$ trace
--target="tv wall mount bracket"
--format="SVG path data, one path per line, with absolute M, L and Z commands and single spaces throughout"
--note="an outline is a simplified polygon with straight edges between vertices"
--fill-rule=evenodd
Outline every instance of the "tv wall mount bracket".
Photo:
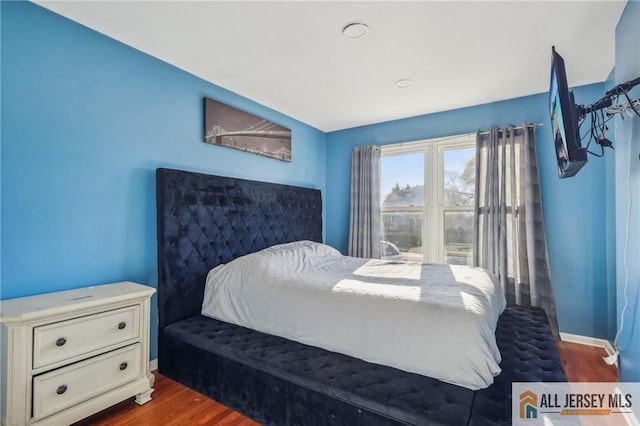
M 624 120 L 625 113 L 631 116 L 635 115 L 640 117 L 640 98 L 631 100 L 628 94 L 629 91 L 640 84 L 640 77 L 615 86 L 611 90 L 607 91 L 603 97 L 591 105 L 576 105 L 576 114 L 578 118 L 578 127 L 582 125 L 587 115 L 591 115 L 591 127 L 585 136 L 590 135 L 589 142 L 585 150 L 590 154 L 599 157 L 604 156 L 604 148 L 614 148 L 612 141 L 606 137 L 607 128 L 606 123 L 616 114 L 620 113 Z M 600 154 L 594 152 L 589 149 L 589 144 L 594 140 L 600 147 Z M 626 102 L 622 104 L 617 103 L 621 96 L 626 97 Z
M 636 115 L 640 116 L 640 112 L 637 111 L 633 105 L 637 100 L 632 101 L 628 96 L 629 91 L 636 86 L 640 85 L 640 76 L 638 78 L 622 83 L 614 87 L 610 90 L 600 99 L 594 103 L 586 106 L 582 105 L 577 105 L 578 118 L 579 122 L 583 120 L 587 114 L 611 107 L 620 96 L 625 96 Z M 617 111 L 613 113 L 608 115 L 614 115 Z

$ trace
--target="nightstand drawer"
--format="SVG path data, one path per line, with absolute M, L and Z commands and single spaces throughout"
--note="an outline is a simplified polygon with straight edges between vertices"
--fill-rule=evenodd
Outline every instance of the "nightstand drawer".
M 141 344 L 135 344 L 87 360 L 34 377 L 33 382 L 33 418 L 45 417 L 95 397 L 117 387 L 132 381 L 142 376 L 141 355 Z
M 127 341 L 138 338 L 140 334 L 139 316 L 140 312 L 139 305 L 114 310 L 37 327 L 33 331 L 33 369 L 39 368 Z

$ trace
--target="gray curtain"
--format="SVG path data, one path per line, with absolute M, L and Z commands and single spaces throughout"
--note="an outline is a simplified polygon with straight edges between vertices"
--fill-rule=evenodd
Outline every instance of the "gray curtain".
M 354 148 L 352 152 L 350 215 L 348 255 L 353 257 L 374 258 L 379 258 L 380 252 L 380 150 L 378 146 L 369 145 Z
M 507 302 L 511 304 L 539 306 L 546 311 L 554 336 L 558 339 L 557 315 L 552 291 L 542 210 L 535 143 L 535 125 L 525 124 L 518 128 L 511 126 L 503 129 L 493 126 L 489 132 L 477 132 L 476 164 L 476 207 L 474 241 L 475 264 L 496 274 L 507 294 Z

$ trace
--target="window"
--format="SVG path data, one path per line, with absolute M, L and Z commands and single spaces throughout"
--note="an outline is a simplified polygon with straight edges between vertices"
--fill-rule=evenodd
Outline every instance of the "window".
M 471 135 L 383 146 L 381 152 L 381 248 L 395 247 L 405 260 L 458 264 L 471 264 L 473 259 L 473 221 L 475 197 L 475 138 Z M 382 258 L 386 257 L 386 250 L 381 250 Z

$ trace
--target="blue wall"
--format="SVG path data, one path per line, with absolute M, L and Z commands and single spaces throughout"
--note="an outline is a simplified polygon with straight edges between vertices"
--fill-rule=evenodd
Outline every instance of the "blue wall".
M 615 140 L 617 144 L 615 159 L 615 199 L 616 221 L 616 262 L 618 318 L 622 318 L 625 295 L 625 282 L 627 285 L 626 294 L 629 304 L 624 316 L 624 327 L 617 343 L 621 351 L 620 370 L 620 381 L 640 381 L 640 313 L 638 309 L 640 288 L 640 223 L 638 219 L 640 215 L 640 117 L 623 119 L 617 118 L 615 122 Z M 629 1 L 616 29 L 616 52 L 615 79 L 617 84 L 640 77 L 640 1 Z M 640 97 L 640 87 L 636 87 L 629 95 L 632 99 Z M 627 227 L 627 216 L 629 209 L 629 194 L 631 194 L 630 227 Z
M 520 124 L 525 121 L 543 123 L 536 133 L 545 222 L 552 277 L 557 306 L 560 331 L 601 338 L 611 338 L 615 327 L 615 306 L 610 289 L 614 287 L 613 278 L 607 271 L 607 243 L 614 237 L 607 234 L 607 209 L 605 200 L 606 160 L 592 157 L 587 165 L 574 178 L 560 180 L 557 175 L 554 151 L 548 114 L 546 93 L 516 99 L 334 132 L 327 134 L 327 242 L 345 253 L 347 246 L 349 203 L 350 153 L 354 146 L 369 144 L 386 144 L 474 132 L 478 129 L 487 129 L 492 125 Z M 604 83 L 576 88 L 576 102 L 588 104 L 604 95 Z
M 160 166 L 319 188 L 325 192 L 325 133 L 205 81 L 33 4 L 22 2 L 0 2 L 1 20 L 2 103 L 1 108 L 2 258 L 1 283 L 2 299 L 114 281 L 130 280 L 155 286 L 157 282 L 155 200 L 154 170 Z M 214 98 L 287 126 L 293 130 L 293 163 L 288 163 L 248 153 L 202 143 L 202 96 Z M 152 358 L 156 357 L 155 326 L 153 331 Z M 155 325 L 155 299 L 151 322 Z
M 2 102 L 0 102 L 0 300 L 2 300 L 2 287 L 1 283 L 2 269 L 2 243 L 1 245 L 2 237 L 2 175 L 2 163 L 1 159 L 2 147 L 2 132 L 1 128 L 2 118 Z M 2 55 L 0 54 L 0 100 L 2 97 L 2 80 L 1 76 L 2 72 Z M 2 8 L 0 4 L 0 38 L 1 40 L 2 28 Z M 0 52 L 1 54 L 1 45 L 0 47 Z

